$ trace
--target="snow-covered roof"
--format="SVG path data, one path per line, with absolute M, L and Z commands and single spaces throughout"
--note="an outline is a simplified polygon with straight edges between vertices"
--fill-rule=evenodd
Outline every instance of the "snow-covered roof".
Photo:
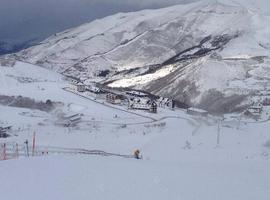
M 205 110 L 192 107 L 187 109 L 190 111 L 193 111 L 199 113 L 209 113 Z
M 154 102 L 150 99 L 148 98 L 144 98 L 137 97 L 133 98 L 129 98 L 129 101 L 136 103 L 145 104 Z
M 140 96 L 147 96 L 149 95 L 143 92 L 137 91 L 129 91 L 125 93 L 129 95 Z
M 248 109 L 262 109 L 262 106 L 252 106 Z

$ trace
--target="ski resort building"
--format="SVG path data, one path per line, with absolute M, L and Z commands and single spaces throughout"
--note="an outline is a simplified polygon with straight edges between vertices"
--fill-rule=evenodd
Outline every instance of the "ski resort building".
M 143 98 L 147 98 L 149 95 L 145 93 L 137 91 L 128 91 L 127 90 L 126 95 L 136 97 Z
M 144 98 L 131 98 L 129 99 L 129 103 L 128 107 L 129 109 L 144 110 L 148 111 L 152 113 L 157 113 L 157 104 L 156 102 L 151 100 L 147 98 L 148 99 Z
M 95 94 L 99 94 L 104 93 L 101 89 L 97 87 L 92 85 L 88 85 L 87 87 L 86 85 L 86 90 Z
M 161 97 L 156 100 L 158 107 L 164 108 L 168 108 L 173 110 L 175 107 L 175 101 L 172 99 Z
M 259 119 L 261 115 L 263 110 L 263 106 L 259 104 L 260 105 L 255 105 L 248 108 L 244 113 L 245 116 L 251 117 L 257 120 L 258 119 Z

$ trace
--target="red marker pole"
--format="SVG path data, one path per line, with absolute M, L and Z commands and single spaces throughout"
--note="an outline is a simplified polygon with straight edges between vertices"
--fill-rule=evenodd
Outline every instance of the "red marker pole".
M 34 156 L 35 152 L 35 144 L 36 140 L 35 136 L 36 138 L 36 134 L 34 131 L 33 138 L 33 142 L 32 146 L 33 144 L 32 149 L 32 156 Z

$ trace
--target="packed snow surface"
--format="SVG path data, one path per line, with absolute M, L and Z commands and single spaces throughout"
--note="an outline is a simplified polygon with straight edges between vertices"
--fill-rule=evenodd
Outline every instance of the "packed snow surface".
M 93 199 L 99 200 L 110 199 L 128 199 L 132 200 L 141 199 L 167 199 L 171 200 L 180 199 L 192 200 L 199 199 L 218 199 L 222 200 L 233 199 L 254 199 L 267 200 L 269 197 L 269 189 L 270 185 L 269 180 L 268 170 L 264 162 L 245 161 L 232 163 L 222 163 L 192 162 L 180 161 L 176 163 L 164 162 L 127 160 L 110 158 L 88 157 L 56 157 L 29 159 L 23 159 L 15 161 L 9 161 L 0 164 L 0 168 L 3 173 L 0 173 L 1 183 L 1 196 L 5 199 L 37 199 L 41 200 L 54 199 L 62 199 L 69 200 L 78 199 L 82 200 Z

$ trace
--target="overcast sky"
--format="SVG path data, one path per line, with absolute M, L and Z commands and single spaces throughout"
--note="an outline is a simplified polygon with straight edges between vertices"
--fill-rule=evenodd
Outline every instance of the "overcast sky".
M 83 23 L 91 21 L 97 18 L 101 18 L 118 12 L 122 12 L 135 11 L 147 8 L 158 8 L 185 2 L 189 2 L 193 0 L 0 0 L 0 42 L 5 42 L 18 44 L 25 41 L 37 39 L 40 40 L 45 38 L 55 33 L 71 27 L 77 26 Z

